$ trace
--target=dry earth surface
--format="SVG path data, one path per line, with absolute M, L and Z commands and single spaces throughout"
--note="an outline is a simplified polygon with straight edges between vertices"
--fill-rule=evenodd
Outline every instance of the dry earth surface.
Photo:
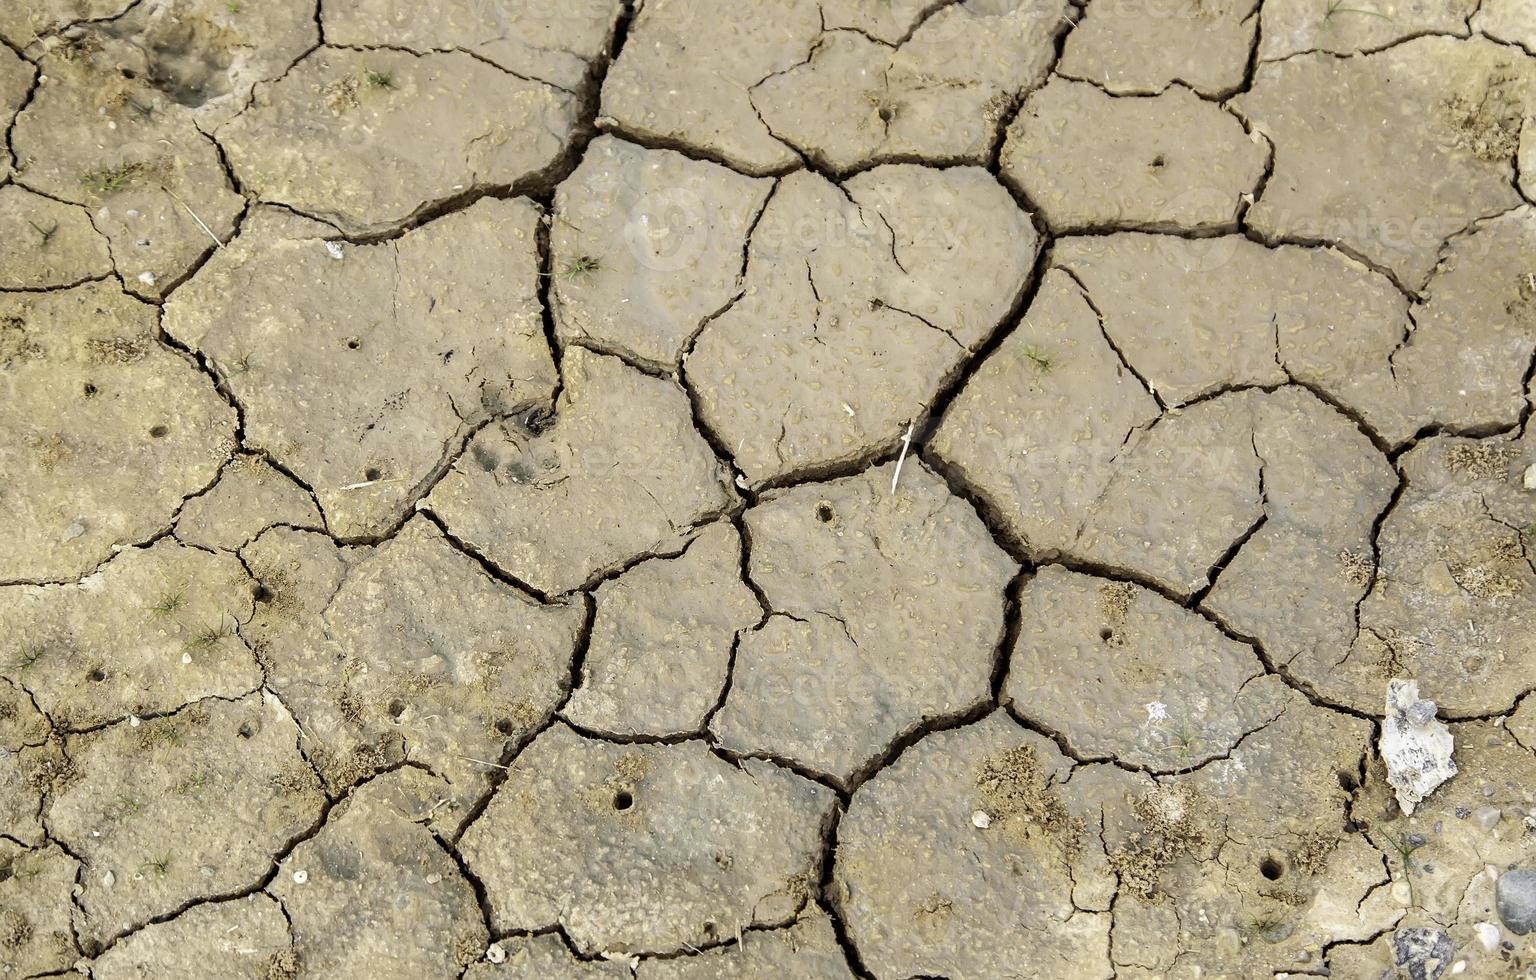
M 479 980 L 523 978 L 1480 978 L 1536 976 L 1536 130 L 1536 4 L 1517 0 L 4 0 L 0 19 L 0 977 Z M 1445 723 L 1458 772 L 1410 811 L 1390 738 Z M 1389 706 L 1392 680 L 1417 681 L 1419 703 Z

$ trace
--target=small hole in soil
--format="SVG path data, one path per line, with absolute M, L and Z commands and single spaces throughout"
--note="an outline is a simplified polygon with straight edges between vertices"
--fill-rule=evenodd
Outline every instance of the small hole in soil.
M 241 739 L 250 739 L 255 733 L 255 728 L 249 723 L 245 723 L 238 729 L 237 734 Z
M 1338 785 L 1346 792 L 1352 792 L 1357 788 L 1358 784 L 1352 773 L 1341 770 L 1337 774 Z
M 120 69 L 120 76 L 126 79 L 132 80 L 137 78 L 137 73 L 132 70 L 124 68 L 125 69 Z
M 1352 834 L 1357 833 L 1359 829 L 1358 825 L 1353 820 L 1346 820 L 1343 826 L 1344 833 Z
M 169 428 L 165 425 L 161 424 L 150 427 L 149 435 L 154 438 L 164 438 L 169 432 Z
M 815 515 L 818 521 L 824 523 L 828 523 L 833 519 L 834 513 L 830 503 L 824 501 L 817 504 L 815 510 Z
M 14 876 L 14 872 L 11 866 L 8 865 L 0 869 L 0 883 L 3 883 Z
M 496 721 L 494 726 L 496 731 L 503 736 L 511 736 L 515 730 L 515 726 L 511 720 L 503 718 Z
M 90 397 L 94 397 L 99 391 L 98 387 L 92 383 L 87 382 L 83 386 L 83 395 L 88 398 Z
M 1114 634 L 1112 629 L 1108 628 L 1103 628 L 1100 632 L 1100 636 L 1101 640 L 1108 641 L 1113 638 Z
M 1150 165 L 1152 169 L 1160 169 L 1166 166 L 1166 161 L 1164 155 L 1158 154 L 1151 160 Z
M 258 583 L 252 590 L 252 595 L 255 602 L 262 603 L 271 601 L 274 596 L 270 589 L 263 585 Z
M 87 674 L 88 680 L 95 682 L 100 682 L 105 680 L 106 674 L 101 668 L 96 668 Z
M 364 473 L 365 479 L 369 481 L 375 481 L 381 478 L 381 472 L 378 468 L 372 467 L 368 467 Z
M 361 342 L 359 338 L 354 337 L 347 339 L 346 344 L 347 348 L 351 350 L 356 350 L 360 348 Z
M 613 801 L 613 806 L 616 811 L 625 811 L 631 808 L 634 802 L 632 794 L 626 790 L 620 790 L 615 795 Z
M 703 930 L 707 938 L 713 939 L 717 937 L 718 933 L 718 927 L 716 923 L 712 921 L 706 921 L 703 925 Z
M 1272 881 L 1278 880 L 1283 875 L 1283 869 L 1278 861 L 1272 858 L 1267 858 L 1260 862 L 1259 870 L 1262 876 L 1266 879 Z
M 392 700 L 388 706 L 388 712 L 391 718 L 398 721 L 406 709 L 406 705 L 401 700 Z

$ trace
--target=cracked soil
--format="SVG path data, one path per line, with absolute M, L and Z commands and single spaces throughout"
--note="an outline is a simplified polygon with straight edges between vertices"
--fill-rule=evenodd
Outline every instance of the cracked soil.
M 1536 977 L 1536 5 L 1512 0 L 0 0 L 0 977 L 478 980 L 525 978 L 1478 978 Z M 1390 680 L 1413 680 L 1454 737 L 1456 774 L 1408 814 L 1397 802 L 1380 746 Z

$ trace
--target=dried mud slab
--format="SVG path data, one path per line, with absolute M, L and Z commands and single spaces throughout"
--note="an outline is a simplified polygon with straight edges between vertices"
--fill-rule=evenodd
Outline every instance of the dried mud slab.
M 1272 61 L 1310 52 L 1350 53 L 1375 51 L 1422 34 L 1448 34 L 1466 37 L 1468 17 L 1480 8 L 1476 0 L 1398 0 L 1332 6 L 1303 0 L 1270 0 L 1263 5 L 1258 56 L 1261 61 Z
M 183 280 L 204 257 L 232 235 L 246 201 L 231 187 L 216 145 L 198 128 L 196 116 L 151 82 L 155 66 L 144 49 L 97 28 L 51 48 L 38 62 L 46 81 L 16 121 L 11 140 L 17 157 L 18 182 L 33 190 L 89 208 L 95 228 L 108 239 L 116 268 L 130 292 L 157 300 Z
M 1314 706 L 1295 694 L 1277 720 L 1246 738 L 1229 754 L 1188 775 L 1113 787 L 1103 805 L 1102 839 L 1118 878 L 1112 954 L 1118 976 L 1141 978 L 1218 975 L 1256 976 L 1315 969 L 1321 948 L 1331 943 L 1368 941 L 1403 914 L 1386 887 L 1387 871 L 1382 855 L 1351 828 L 1349 802 L 1371 731 L 1367 722 Z
M 56 740 L 52 739 L 51 725 L 28 692 L 11 680 L 0 678 L 0 826 L 9 840 L 35 848 L 45 843 L 45 829 L 42 823 L 43 797 L 51 782 L 52 776 L 64 767 L 64 759 Z
M 8 44 L 17 48 L 25 48 L 35 41 L 71 25 L 85 21 L 107 20 L 119 16 L 135 4 L 132 0 L 29 0 L 25 3 L 7 4 L 0 12 L 0 35 Z
M 965 728 L 928 735 L 858 790 L 840 824 L 831 894 L 866 967 L 876 976 L 942 975 L 955 978 L 1018 977 L 1110 977 L 1110 914 L 1116 883 L 1079 801 L 1065 783 L 1074 764 L 1051 742 L 996 713 Z
M 1064 77 L 1092 82 L 1117 95 L 1160 93 L 1176 82 L 1210 98 L 1230 94 L 1243 84 L 1254 39 L 1257 0 L 1222 0 L 1212 3 L 1201 0 L 1093 0 L 1081 21 L 1069 32 L 1056 70 Z
M 320 42 L 313 0 L 270 0 L 249 4 L 219 0 L 146 0 L 133 6 L 126 15 L 99 28 L 105 34 L 128 42 L 140 50 L 151 85 L 169 97 L 166 111 L 189 113 L 205 133 L 245 108 L 255 84 L 276 79 Z
M 591 143 L 578 169 L 558 188 L 550 236 L 552 285 L 550 293 L 556 332 L 562 343 L 576 342 L 619 355 L 658 371 L 671 372 L 702 325 L 740 296 L 747 237 L 774 186 L 771 180 L 747 178 L 716 164 L 693 160 L 671 151 L 646 149 L 603 135 Z
M 1309 665 L 1292 664 L 1292 670 L 1328 695 L 1363 710 L 1376 711 L 1387 677 L 1417 677 L 1423 692 L 1453 716 L 1504 712 L 1531 686 L 1533 652 L 1527 639 L 1536 624 L 1536 575 L 1528 559 L 1526 529 L 1536 522 L 1536 496 L 1522 488 L 1523 473 L 1536 459 L 1529 442 L 1499 437 L 1481 441 L 1443 437 L 1425 441 L 1400 459 L 1408 485 L 1382 524 L 1378 542 L 1380 565 L 1359 608 L 1359 631 L 1352 647 L 1339 649 L 1332 659 Z
M 188 500 L 179 513 L 175 529 L 177 539 L 194 547 L 232 551 L 238 550 L 269 527 L 280 525 L 302 529 L 324 530 L 323 520 L 313 497 L 303 488 L 259 456 L 239 455 L 225 467 L 217 483 L 205 494 Z
M 284 530 L 263 536 L 243 553 L 269 593 L 249 631 L 268 665 L 269 683 L 300 720 L 308 754 L 334 792 L 379 769 L 407 759 L 426 766 L 449 783 L 439 795 L 448 806 L 438 817 L 454 822 L 487 791 L 491 774 L 507 748 L 545 723 L 569 688 L 571 663 L 585 614 L 581 605 L 545 606 L 488 576 L 475 561 L 457 550 L 426 519 L 416 518 L 392 539 L 378 546 L 340 552 L 322 536 Z
M 646 560 L 616 579 L 602 583 L 594 593 L 596 611 L 579 684 L 561 716 L 586 729 L 623 736 L 644 735 L 660 737 L 699 732 L 721 698 L 739 632 L 757 624 L 763 615 L 756 596 L 741 580 L 741 540 L 732 524 L 718 522 L 699 533 L 678 558 Z
M 1225 636 L 1213 624 L 1142 587 L 1046 566 L 1025 586 L 1019 598 L 1021 627 L 1013 648 L 1004 693 L 1016 712 L 1063 736 L 1077 757 L 1091 760 L 1114 759 L 1123 764 L 1164 772 L 1191 769 L 1228 752 L 1242 737 L 1275 719 L 1287 700 L 1281 680 L 1268 675 L 1252 649 Z
M 402 48 L 419 54 L 455 50 L 466 51 L 513 74 L 572 91 L 580 88 L 607 54 L 623 4 L 617 0 L 579 0 L 556 3 L 516 0 L 510 3 L 486 3 L 457 0 L 427 8 L 404 0 L 343 0 L 325 5 L 321 13 L 327 43 L 343 47 Z
M 472 965 L 464 975 L 464 980 L 605 980 L 628 980 L 633 977 L 628 960 L 592 961 L 575 958 L 557 933 L 529 936 L 511 936 L 498 941 L 492 948 L 499 949 L 504 957 L 500 963 L 489 963 L 490 949 L 486 959 Z
M 1274 386 L 1295 379 L 1353 411 L 1389 446 L 1398 446 L 1431 424 L 1474 430 L 1516 424 L 1525 405 L 1524 376 L 1534 346 L 1527 323 L 1536 323 L 1536 291 L 1519 273 L 1524 255 L 1536 248 L 1536 212 L 1525 207 L 1485 222 L 1450 243 L 1422 301 L 1412 307 L 1388 279 L 1334 250 L 1288 246 L 1269 248 L 1234 236 L 1196 240 L 1137 234 L 1062 239 L 1051 256 L 1085 285 L 1107 335 L 1132 368 L 1167 403 L 1176 405 L 1236 386 Z
M 131 715 L 163 714 L 205 697 L 239 698 L 262 684 L 261 670 L 237 630 L 253 611 L 252 584 L 240 562 L 233 556 L 212 554 L 163 539 L 147 549 L 127 549 L 77 585 L 11 586 L 0 591 L 0 670 L 25 686 L 41 709 L 62 729 L 83 729 L 121 720 Z
M 988 699 L 994 658 L 1004 630 L 1004 591 L 1017 566 L 991 540 L 975 512 L 920 463 L 909 461 L 895 495 L 890 491 L 893 463 L 854 477 L 770 494 L 744 515 L 751 546 L 749 573 L 773 612 L 764 625 L 740 638 L 730 692 L 710 727 L 722 745 L 733 751 L 788 759 L 845 787 L 858 781 L 898 739 L 927 721 L 964 716 Z
M 1042 82 L 1055 56 L 1055 37 L 1065 28 L 1067 4 L 1008 0 L 984 2 L 945 4 L 894 45 L 853 30 L 831 31 L 819 37 L 806 62 L 770 76 L 751 89 L 751 98 L 768 130 L 828 170 L 846 172 L 885 162 L 963 162 L 985 166 L 998 137 L 998 125 L 1019 95 Z
M 788 170 L 800 161 L 799 154 L 772 135 L 751 101 L 750 89 L 761 81 L 806 61 L 821 31 L 821 13 L 813 0 L 752 0 L 723 7 L 708 0 L 656 0 L 640 7 L 621 53 L 607 73 L 602 90 L 599 123 L 645 140 L 683 147 L 714 157 L 747 174 L 760 175 Z
M 6 839 L 0 839 L 0 870 L 5 871 L 0 881 L 0 969 L 11 975 L 30 977 L 67 971 L 78 960 L 79 953 L 74 936 L 71 897 L 80 868 L 79 863 L 54 844 L 36 850 L 27 850 Z
M 1522 0 L 1487 0 L 1478 6 L 1470 21 L 1472 29 L 1498 40 L 1517 44 L 1529 51 L 1536 51 L 1536 10 Z
M 95 283 L 53 293 L 0 295 L 0 365 L 8 377 L 4 395 L 0 395 L 0 415 L 12 420 L 0 433 L 0 469 L 8 475 L 0 503 L 11 516 L 0 533 L 0 581 L 74 580 L 88 574 L 118 547 L 147 540 L 166 527 L 184 497 L 209 486 L 234 443 L 235 413 L 191 362 L 157 342 L 155 309 L 122 294 L 115 283 Z
M 460 52 L 413 54 L 390 50 L 354 51 L 322 48 L 308 55 L 273 85 L 259 87 L 249 107 L 215 134 L 242 186 L 263 201 L 283 204 L 307 215 L 329 221 L 354 237 L 389 232 L 433 205 L 482 189 L 523 184 L 554 164 L 566 150 L 575 124 L 576 100 L 570 94 L 541 83 L 524 80 Z
M 1443 242 L 1478 219 L 1509 210 L 1521 202 L 1510 178 L 1523 117 L 1532 111 L 1536 60 L 1491 41 L 1424 36 L 1375 54 L 1346 58 L 1314 53 L 1260 66 L 1252 89 L 1233 101 L 1236 109 L 1275 145 L 1274 171 L 1246 220 L 1260 234 L 1275 240 L 1334 243 L 1391 272 L 1410 290 L 1419 290 L 1436 265 Z
M 317 779 L 297 751 L 298 727 L 273 695 L 262 693 L 236 701 L 208 699 L 171 716 L 115 725 L 67 740 L 71 770 L 55 782 L 48 823 L 53 836 L 82 859 L 80 937 L 90 949 L 128 930 L 201 900 L 251 887 L 272 865 L 273 857 L 317 821 L 324 799 Z
M 36 69 L 9 48 L 5 47 L 0 52 L 0 121 L 8 133 L 16 115 L 21 109 L 33 87 Z M 11 176 L 13 160 L 10 148 L 10 143 L 8 139 L 0 149 L 0 182 Z M 0 21 L 0 31 L 4 31 L 4 24 Z M 6 17 L 8 13 L 0 13 L 0 18 Z
M 1029 275 L 1039 240 L 1026 215 L 988 172 L 968 167 L 941 170 L 897 164 L 861 173 L 841 188 L 816 175 L 800 172 L 781 180 L 751 238 L 745 293 L 739 301 L 705 327 L 686 363 L 688 382 L 698 398 L 701 418 L 729 451 L 751 485 L 760 486 L 867 458 L 898 442 L 907 423 L 920 417 L 939 388 L 1011 311 Z
M 1498 719 L 1452 726 L 1459 773 L 1416 807 L 1412 818 L 1404 818 L 1396 805 L 1381 762 L 1373 759 L 1354 810 L 1370 840 L 1387 856 L 1393 873 L 1392 896 L 1407 912 L 1398 929 L 1427 929 L 1447 936 L 1457 958 L 1468 962 L 1463 975 L 1485 977 L 1508 975 L 1515 960 L 1527 962 L 1536 951 L 1536 937 L 1510 928 L 1521 923 L 1504 919 L 1498 894 L 1530 871 L 1530 828 L 1536 806 L 1536 759 Z M 1500 881 L 1514 871 L 1511 881 Z
M 674 383 L 644 375 L 616 359 L 575 347 L 566 350 L 562 364 L 565 386 L 551 416 L 526 416 L 484 428 L 425 503 L 458 539 L 508 573 L 547 595 L 579 589 L 593 578 L 643 556 L 679 550 L 690 529 L 728 507 L 734 497 L 720 463 L 694 427 L 686 395 Z
M 1389 500 L 1397 481 L 1388 463 L 1352 422 L 1305 391 L 1289 386 L 1270 394 L 1250 391 L 1225 394 L 1165 417 L 1130 441 L 1103 495 L 1087 514 L 1073 552 L 1080 557 L 1112 568 L 1146 575 L 1177 596 L 1189 598 L 1213 580 L 1217 583 L 1208 605 L 1230 621 L 1247 623 L 1238 632 L 1275 641 L 1269 652 L 1286 661 L 1318 633 L 1338 643 L 1337 623 L 1351 618 L 1354 599 L 1340 554 L 1368 554 L 1372 522 Z M 1279 606 L 1272 587 L 1278 575 L 1292 590 Z M 1294 610 L 1305 606 L 1314 618 L 1301 617 L 1298 629 Z
M 1025 196 L 1055 232 L 1133 228 L 1148 231 L 1211 231 L 1235 229 L 1243 198 L 1256 190 L 1266 169 L 1267 150 L 1262 140 L 1248 136 L 1237 117 L 1180 85 L 1150 97 L 1113 97 L 1091 84 L 1057 78 L 1031 94 L 1009 128 L 1001 158 L 1002 176 Z
M 1076 538 L 1081 513 L 1102 493 L 1111 476 L 1115 458 L 1133 431 L 1157 418 L 1159 405 L 1108 343 L 1095 311 L 1071 276 L 1059 270 L 1048 270 L 1033 302 L 1019 326 L 978 367 L 954 399 L 926 449 L 943 468 L 992 504 L 1001 525 L 1014 540 L 1046 554 L 1069 547 Z
M 378 777 L 352 792 L 328 814 L 324 828 L 285 857 L 268 889 L 282 904 L 291 924 L 304 975 L 332 977 L 364 976 L 393 980 L 454 980 L 484 952 L 489 941 L 471 883 L 463 876 L 455 859 L 424 824 L 446 788 L 442 781 L 418 769 L 404 768 Z
M 271 455 L 314 490 L 331 530 L 344 538 L 376 536 L 392 528 L 474 426 L 489 418 L 548 403 L 557 380 L 538 309 L 535 240 L 540 210 L 527 200 L 486 200 L 389 241 L 359 246 L 342 245 L 292 230 L 252 235 L 223 251 L 165 305 L 166 332 L 212 359 L 245 412 L 245 446 Z
M 586 739 L 557 724 L 525 749 L 481 817 L 465 833 L 459 845 L 467 867 L 484 883 L 494 929 L 543 930 L 559 925 L 581 953 L 661 953 L 717 942 L 750 925 L 782 925 L 796 916 L 814 889 L 825 824 L 836 801 L 831 791 L 770 764 L 747 759 L 738 766 L 714 756 L 703 742 L 624 745 Z
M 763 977 L 835 979 L 853 977 L 830 920 L 819 906 L 811 905 L 791 927 L 780 930 L 742 932 L 737 945 L 723 947 L 688 956 L 666 959 L 643 960 L 634 972 L 638 980 L 752 980 Z
M 151 977 L 195 976 L 207 980 L 276 980 L 293 975 L 282 972 L 287 964 L 298 962 L 298 953 L 292 949 L 289 925 L 278 902 L 262 892 L 238 899 L 196 906 L 167 922 L 152 924 L 120 940 L 90 964 L 91 976 L 97 980 L 144 980 Z
M 0 187 L 0 289 L 40 290 L 70 286 L 92 279 L 104 279 L 113 273 L 113 265 L 106 239 L 96 232 L 87 210 L 38 195 L 16 184 Z

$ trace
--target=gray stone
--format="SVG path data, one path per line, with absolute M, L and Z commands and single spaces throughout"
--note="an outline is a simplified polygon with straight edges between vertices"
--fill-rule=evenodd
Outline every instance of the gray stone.
M 459 846 L 469 869 L 484 883 L 494 929 L 543 931 L 559 925 L 581 953 L 665 953 L 717 942 L 748 926 L 784 924 L 795 917 L 815 886 L 824 828 L 836 801 L 830 790 L 767 763 L 748 760 L 737 766 L 716 757 L 703 742 L 623 745 L 585 739 L 558 724 L 525 748 L 483 814 L 465 832 Z
M 908 459 L 895 494 L 890 491 L 895 464 L 876 467 L 859 476 L 768 494 L 744 516 L 751 547 L 749 574 L 774 612 L 762 627 L 741 636 L 729 695 L 710 727 L 722 745 L 735 751 L 789 759 L 846 786 L 853 785 L 902 737 L 929 720 L 962 716 L 988 700 L 993 662 L 1003 634 L 1004 589 L 1017 567 L 990 539 L 975 512 L 920 463 Z
M 572 346 L 561 359 L 565 385 L 551 417 L 511 419 L 484 428 L 425 502 L 456 537 L 521 581 L 547 594 L 568 593 L 640 557 L 678 551 L 691 529 L 724 511 L 734 498 L 722 466 L 694 426 L 687 398 L 675 383 L 643 375 L 615 359 Z
M 1497 905 L 1499 916 L 1504 925 L 1517 935 L 1525 936 L 1536 929 L 1536 871 L 1516 868 L 1499 875 L 1497 883 Z
M 1029 95 L 1008 131 L 1001 159 L 1003 177 L 1039 210 L 1046 223 L 1057 233 L 1085 230 L 1208 231 L 1234 230 L 1244 196 L 1255 191 L 1264 172 L 1267 153 L 1263 140 L 1250 137 L 1237 117 L 1180 86 L 1149 97 L 1113 97 L 1092 84 L 1056 78 Z

